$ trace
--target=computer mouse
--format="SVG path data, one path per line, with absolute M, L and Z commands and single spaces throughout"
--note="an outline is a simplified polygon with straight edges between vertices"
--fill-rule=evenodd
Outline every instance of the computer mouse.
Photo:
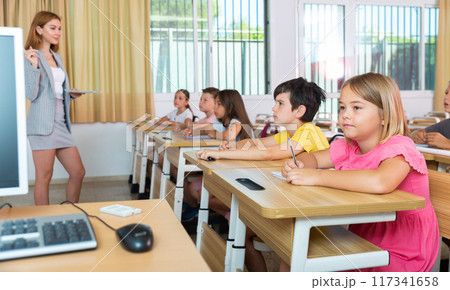
M 210 156 L 208 157 L 207 157 L 206 161 L 215 161 L 216 159 Z
M 153 234 L 151 229 L 149 226 L 142 224 L 130 224 L 120 228 L 116 230 L 116 232 L 121 241 L 122 245 L 128 250 L 132 252 L 136 252 L 136 253 L 149 251 L 153 244 Z

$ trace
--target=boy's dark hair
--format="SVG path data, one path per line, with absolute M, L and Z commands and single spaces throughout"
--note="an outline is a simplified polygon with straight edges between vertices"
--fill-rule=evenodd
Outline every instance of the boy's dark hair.
M 209 87 L 202 90 L 203 93 L 207 93 L 211 95 L 213 98 L 214 99 L 216 98 L 220 91 L 218 91 L 220 90 L 214 87 Z
M 290 93 L 290 99 L 291 107 L 292 111 L 296 109 L 301 105 L 305 106 L 306 110 L 305 114 L 300 118 L 301 121 L 306 122 L 311 122 L 316 114 L 319 108 L 321 103 L 326 100 L 325 92 L 318 85 L 313 82 L 307 82 L 304 78 L 300 77 L 299 78 L 290 80 L 280 84 L 276 88 L 274 92 L 274 100 L 280 93 Z

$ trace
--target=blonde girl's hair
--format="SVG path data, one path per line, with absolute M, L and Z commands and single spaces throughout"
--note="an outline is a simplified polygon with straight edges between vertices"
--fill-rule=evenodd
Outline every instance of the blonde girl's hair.
M 42 36 L 37 33 L 36 29 L 39 25 L 42 28 L 49 22 L 54 19 L 58 19 L 61 23 L 60 17 L 56 14 L 48 11 L 39 11 L 35 16 L 31 24 L 27 40 L 24 48 L 27 50 L 30 46 L 36 49 L 40 49 L 42 42 Z M 50 48 L 55 52 L 57 52 L 59 48 L 59 43 L 55 45 L 51 44 Z
M 383 118 L 384 122 L 383 130 L 380 143 L 386 142 L 391 136 L 400 135 L 409 136 L 410 133 L 405 116 L 398 86 L 392 78 L 376 73 L 367 73 L 365 74 L 356 76 L 351 78 L 344 83 L 341 89 L 341 91 L 347 86 L 356 94 L 365 100 L 375 105 L 379 108 L 380 116 Z

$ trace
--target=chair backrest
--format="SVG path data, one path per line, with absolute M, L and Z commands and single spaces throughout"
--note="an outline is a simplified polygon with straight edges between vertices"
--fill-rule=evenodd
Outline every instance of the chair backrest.
M 255 120 L 255 124 L 265 124 L 269 121 L 267 120 L 272 116 L 268 114 L 257 114 Z
M 434 170 L 428 170 L 429 178 L 430 198 L 437 216 L 440 231 L 440 235 L 447 238 L 450 238 L 450 174 L 436 171 Z
M 262 138 L 278 133 L 278 129 L 276 127 L 274 122 L 267 122 L 263 129 L 262 130 L 260 134 L 260 138 Z
M 441 120 L 437 117 L 413 117 L 409 122 L 409 124 L 422 124 L 429 125 L 440 122 Z
M 334 141 L 342 138 L 345 138 L 344 134 L 338 133 L 340 134 L 337 134 L 331 137 L 329 141 L 329 145 L 330 144 Z
M 450 113 L 443 111 L 431 111 L 425 115 L 427 116 L 425 117 L 437 117 L 442 120 L 450 118 Z

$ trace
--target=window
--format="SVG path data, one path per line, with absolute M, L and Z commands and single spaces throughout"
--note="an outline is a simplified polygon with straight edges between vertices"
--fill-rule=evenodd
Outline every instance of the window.
M 304 60 L 303 72 L 306 78 L 317 83 L 332 97 L 337 98 L 337 94 L 345 79 L 354 75 L 372 72 L 382 73 L 391 77 L 397 82 L 400 90 L 409 91 L 434 90 L 434 78 L 437 34 L 438 30 L 438 9 L 431 6 L 437 6 L 437 2 L 432 0 L 425 0 L 418 7 L 416 0 L 412 6 L 409 1 L 395 1 L 395 7 L 385 0 L 386 5 L 374 5 L 375 1 L 359 1 L 353 0 L 345 1 L 333 0 L 314 1 L 299 1 L 300 19 L 304 19 L 300 31 L 300 55 Z M 329 100 L 319 112 L 337 112 L 336 100 Z
M 163 93 L 174 92 L 181 88 L 185 88 L 192 92 L 198 92 L 205 87 L 214 86 L 220 89 L 237 89 L 242 95 L 263 94 L 269 91 L 268 84 L 269 77 L 268 69 L 269 59 L 266 18 L 266 0 L 232 0 L 228 1 L 214 0 L 150 0 L 151 42 L 151 56 L 153 67 L 153 76 L 155 93 Z
M 358 5 L 357 8 L 356 18 L 357 28 L 356 34 L 357 58 L 357 68 L 356 73 L 359 74 L 370 72 L 375 72 L 390 76 L 396 81 L 401 90 L 416 90 L 420 89 L 420 79 L 421 75 L 419 70 L 420 62 L 420 43 L 421 39 L 420 30 L 420 13 L 421 9 L 417 7 L 395 6 Z
M 155 92 L 174 92 L 181 88 L 185 88 L 192 91 L 194 87 L 193 36 L 193 1 L 179 1 L 175 0 L 171 1 L 151 0 L 150 9 L 151 33 L 151 51 L 153 82 Z
M 304 9 L 304 49 L 305 75 L 306 79 L 316 82 L 322 88 L 328 92 L 337 92 L 342 84 L 344 76 L 344 6 L 340 5 L 314 4 L 305 4 Z
M 438 25 L 438 9 L 426 7 L 380 5 L 364 5 L 363 1 L 349 1 L 355 3 L 340 5 L 337 0 L 335 4 L 325 4 L 303 3 L 303 22 L 304 40 L 305 76 L 318 83 L 328 92 L 337 92 L 344 76 L 344 71 L 348 72 L 347 76 L 369 72 L 378 72 L 392 77 L 397 83 L 401 90 L 434 90 L 435 53 Z M 420 62 L 424 57 L 424 65 Z M 402 1 L 407 5 L 408 1 Z
M 425 8 L 424 19 L 424 25 L 425 57 L 425 90 L 435 90 L 435 77 L 436 55 L 436 46 L 438 31 L 438 18 L 439 12 L 438 8 Z

